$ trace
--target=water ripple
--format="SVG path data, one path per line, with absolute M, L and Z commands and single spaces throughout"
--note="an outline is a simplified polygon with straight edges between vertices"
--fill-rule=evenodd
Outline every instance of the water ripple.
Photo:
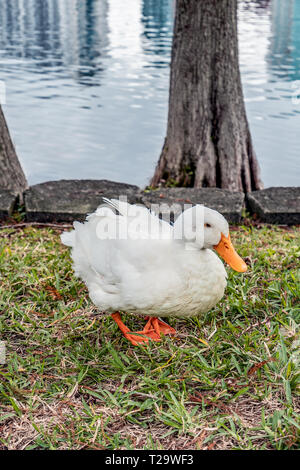
M 174 0 L 126 0 L 126 9 L 123 0 L 18 0 L 11 2 L 0 0 L 0 50 L 1 80 L 5 81 L 7 94 L 4 109 L 16 148 L 31 184 L 51 179 L 68 178 L 107 178 L 145 185 L 153 173 L 165 137 L 168 97 L 169 72 L 174 6 Z M 266 185 L 286 185 L 299 184 L 300 64 L 300 0 L 239 0 L 239 32 L 240 62 L 246 107 L 255 146 L 262 169 L 262 176 Z

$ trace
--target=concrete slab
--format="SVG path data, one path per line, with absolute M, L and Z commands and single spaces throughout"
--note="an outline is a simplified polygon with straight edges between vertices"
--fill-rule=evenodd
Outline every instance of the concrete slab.
M 289 225 L 300 224 L 300 187 L 272 187 L 262 190 L 248 193 L 246 199 L 247 205 L 252 214 L 255 213 L 262 222 L 273 224 L 284 224 Z
M 0 188 L 0 220 L 11 216 L 12 213 L 17 200 L 17 195 L 13 192 L 9 190 Z
M 153 204 L 161 206 L 160 212 L 163 218 L 168 218 L 163 215 L 167 213 L 167 206 L 164 210 L 164 205 L 172 205 L 173 207 L 174 218 L 180 214 L 185 204 L 202 204 L 221 213 L 230 223 L 237 223 L 241 221 L 243 206 L 244 208 L 244 194 L 239 192 L 230 192 L 230 191 L 217 188 L 164 188 L 152 191 L 142 192 L 142 202 L 149 208 Z
M 102 197 L 113 198 L 117 198 L 120 196 L 126 196 L 129 203 L 135 203 L 140 202 L 140 190 L 137 186 L 104 180 L 61 180 L 57 181 L 52 181 L 32 186 L 25 192 L 26 220 L 30 221 L 49 222 L 55 221 L 60 222 L 71 222 L 75 220 L 84 220 L 87 214 L 93 212 L 103 201 Z

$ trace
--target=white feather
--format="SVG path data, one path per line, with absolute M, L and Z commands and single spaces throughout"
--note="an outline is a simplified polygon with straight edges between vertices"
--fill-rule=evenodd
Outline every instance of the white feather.
M 180 316 L 185 317 L 197 315 L 213 307 L 222 298 L 226 282 L 226 272 L 221 261 L 210 249 L 203 249 L 195 244 L 195 251 L 187 250 L 183 240 L 174 240 L 174 227 L 160 219 L 143 206 L 131 205 L 123 201 L 103 199 L 106 205 L 98 208 L 94 213 L 89 215 L 84 223 L 74 222 L 74 231 L 61 235 L 62 242 L 71 247 L 75 273 L 86 283 L 92 300 L 101 310 L 106 312 L 125 311 L 129 313 L 156 316 Z M 115 230 L 125 238 L 116 237 Z

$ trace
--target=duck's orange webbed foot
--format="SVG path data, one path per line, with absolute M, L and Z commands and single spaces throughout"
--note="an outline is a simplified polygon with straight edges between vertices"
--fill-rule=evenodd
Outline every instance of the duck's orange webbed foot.
M 143 343 L 147 343 L 151 340 L 156 341 L 161 341 L 161 334 L 168 335 L 166 334 L 176 335 L 176 330 L 168 325 L 164 322 L 155 317 L 147 317 L 148 321 L 143 330 L 136 332 L 131 332 L 129 328 L 122 322 L 121 316 L 118 312 L 111 315 L 114 320 L 118 325 L 120 329 L 126 338 L 134 345 Z
M 150 331 L 154 330 L 155 332 L 159 337 L 160 339 L 161 334 L 166 335 L 174 335 L 176 334 L 176 330 L 163 321 L 156 317 L 147 317 L 148 321 L 144 329 L 146 332 L 149 328 Z

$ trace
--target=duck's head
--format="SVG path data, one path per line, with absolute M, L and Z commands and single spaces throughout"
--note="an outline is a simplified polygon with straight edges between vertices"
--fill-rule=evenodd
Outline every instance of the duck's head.
M 182 239 L 191 247 L 198 249 L 213 249 L 235 270 L 239 272 L 245 272 L 247 269 L 247 265 L 237 253 L 234 248 L 230 238 L 228 222 L 220 213 L 204 206 L 197 205 L 184 211 L 178 218 L 174 224 L 175 232 L 183 234 Z
M 214 248 L 220 256 L 235 270 L 239 272 L 243 272 L 247 271 L 247 265 L 235 250 L 230 238 L 228 222 L 226 220 L 220 213 L 211 209 L 204 207 L 204 241 L 203 248 Z

